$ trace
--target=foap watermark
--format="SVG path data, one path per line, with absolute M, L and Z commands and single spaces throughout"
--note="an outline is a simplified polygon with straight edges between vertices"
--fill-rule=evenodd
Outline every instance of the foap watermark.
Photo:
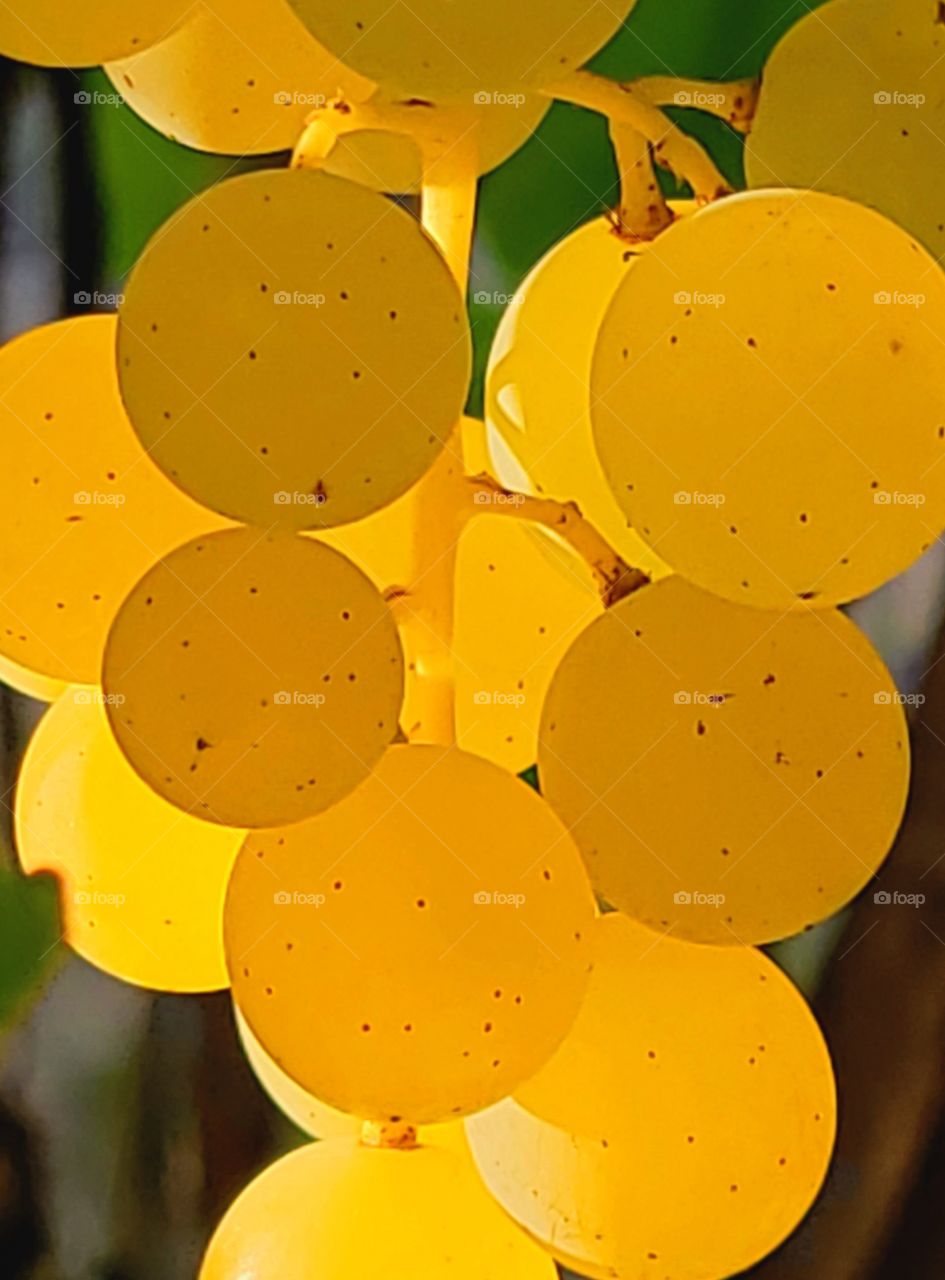
M 873 699 L 875 705 L 899 705 L 916 707 L 921 706 L 926 702 L 926 695 L 919 693 L 906 693 L 887 691 L 875 692 Z
M 77 688 L 72 691 L 72 699 L 75 705 L 83 705 L 118 706 L 124 704 L 126 699 L 124 694 L 108 694 L 99 689 L 89 688 Z
M 319 908 L 326 903 L 326 895 L 319 893 L 307 893 L 299 891 L 279 891 L 273 894 L 273 903 L 278 906 L 302 906 Z
M 273 695 L 273 704 L 281 706 L 291 705 L 296 706 L 313 706 L 320 707 L 325 704 L 326 698 L 324 694 L 320 693 L 296 690 L 292 691 L 280 690 Z
M 922 493 L 907 493 L 899 491 L 889 491 L 879 490 L 873 493 L 874 504 L 879 505 L 902 506 L 923 506 L 926 501 L 926 495 Z
M 108 506 L 121 507 L 126 503 L 126 496 L 121 493 L 110 493 L 98 491 L 77 491 L 73 496 L 74 505 L 85 506 Z
M 899 106 L 922 107 L 926 101 L 926 95 L 918 93 L 909 93 L 897 90 L 882 90 L 874 93 L 873 98 L 874 104 L 884 106 Z
M 473 896 L 474 905 L 489 905 L 519 908 L 527 901 L 525 895 L 520 893 L 512 893 L 497 891 L 476 891 Z
M 120 292 L 108 293 L 97 291 L 79 291 L 73 294 L 73 301 L 76 306 L 106 307 L 114 308 L 124 304 L 125 295 Z
M 924 904 L 926 900 L 926 895 L 919 893 L 905 893 L 898 891 L 889 891 L 883 890 L 874 892 L 873 900 L 876 905 L 899 905 L 917 908 Z
M 121 907 L 125 905 L 127 900 L 126 895 L 119 893 L 108 893 L 100 891 L 76 891 L 73 896 L 73 900 L 76 906 Z
M 473 694 L 473 701 L 475 705 L 483 706 L 488 705 L 508 705 L 518 707 L 524 705 L 526 698 L 525 694 L 520 692 L 512 693 L 501 691 L 490 691 L 480 690 Z
M 117 107 L 124 105 L 125 100 L 122 95 L 112 92 L 82 90 L 75 93 L 73 97 L 74 104 L 82 106 L 95 105 L 101 105 Z
M 725 895 L 721 893 L 708 893 L 697 891 L 686 891 L 682 890 L 674 893 L 673 900 L 676 905 L 721 907 L 725 902 Z
M 514 493 L 499 491 L 477 491 L 474 495 L 473 500 L 476 505 L 520 506 L 525 502 L 525 495 L 518 493 Z
M 514 303 L 519 303 L 522 297 L 521 293 L 509 293 L 498 291 L 478 290 L 473 295 L 473 301 L 478 305 L 507 306 Z
M 326 495 L 320 492 L 278 491 L 274 493 L 273 500 L 276 505 L 295 505 L 318 506 L 323 505 L 327 499 Z
M 675 705 L 688 705 L 709 706 L 718 708 L 724 705 L 727 695 L 723 693 L 705 693 L 697 691 L 677 690 L 672 697 Z
M 304 93 L 296 91 L 278 91 L 273 96 L 274 105 L 287 107 L 296 106 L 304 106 L 312 108 L 323 108 L 331 101 L 327 95 L 314 93 Z
M 683 290 L 675 292 L 673 300 L 677 306 L 692 307 L 713 307 L 717 308 L 725 305 L 726 297 L 723 293 L 712 293 L 697 291 L 687 291 Z
M 286 306 L 307 306 L 320 307 L 326 302 L 326 296 L 322 293 L 309 293 L 298 291 L 278 291 L 273 294 L 273 301 L 275 305 Z
M 716 108 L 724 105 L 726 99 L 724 94 L 716 92 L 678 90 L 674 95 L 673 104 L 680 107 L 692 107 L 701 109 Z
M 675 505 L 712 506 L 722 506 L 726 500 L 725 495 L 720 493 L 710 493 L 698 491 L 677 491 L 674 495 L 673 500 Z
M 890 306 L 909 306 L 915 308 L 923 306 L 927 300 L 926 295 L 919 293 L 909 293 L 897 290 L 881 290 L 874 293 L 873 300 L 875 305 Z
M 521 93 L 513 93 L 498 91 L 478 91 L 473 96 L 473 103 L 477 106 L 486 106 L 490 105 L 520 107 L 525 103 L 526 99 L 525 95 Z

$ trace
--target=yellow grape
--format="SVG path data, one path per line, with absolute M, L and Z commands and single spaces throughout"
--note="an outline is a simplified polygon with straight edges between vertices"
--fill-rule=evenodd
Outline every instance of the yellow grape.
M 636 260 L 656 242 L 627 243 L 618 236 L 610 219 L 600 218 L 587 223 L 559 242 L 534 268 L 514 296 L 501 321 L 489 357 L 486 379 L 486 415 L 494 466 L 500 481 L 519 489 L 524 475 L 537 493 L 560 500 L 576 500 L 582 512 L 628 563 L 656 576 L 666 575 L 666 567 L 629 524 L 607 483 L 596 454 L 590 419 L 588 389 L 594 345 L 609 303 Z M 674 206 L 679 216 L 691 209 L 689 203 Z
M 106 633 L 121 601 L 147 567 L 173 547 L 200 532 L 221 527 L 223 521 L 179 492 L 145 455 L 121 405 L 114 365 L 115 316 L 92 315 L 36 328 L 0 348 L 0 381 L 5 389 L 0 406 L 0 430 L 5 444 L 4 465 L 0 474 L 0 501 L 8 533 L 0 547 L 0 653 L 42 684 L 97 683 Z
M 746 169 L 750 187 L 781 186 L 810 187 L 871 205 L 909 231 L 939 260 L 945 250 L 944 185 L 940 182 L 942 137 L 945 133 L 945 100 L 938 82 L 945 41 L 936 5 L 925 0 L 832 0 L 794 25 L 775 48 L 764 69 L 763 89 L 746 150 Z
M 542 704 L 553 674 L 572 641 L 603 609 L 592 574 L 583 560 L 565 544 L 555 546 L 552 557 L 544 553 L 537 537 L 546 533 L 501 514 L 475 517 L 463 531 L 457 553 L 453 651 L 455 663 L 457 739 L 463 748 L 488 758 L 515 773 L 535 764 Z
M 402 194 L 418 194 L 421 188 L 422 172 L 419 146 L 410 136 L 377 130 L 364 130 L 341 135 L 327 159 L 322 159 L 325 122 L 316 120 L 306 129 L 295 150 L 293 164 L 300 168 L 318 168 L 377 190 Z M 499 166 L 526 142 L 550 108 L 550 102 L 539 95 L 525 95 L 524 102 L 475 104 L 462 111 L 454 107 L 449 114 L 449 132 L 442 135 L 443 148 L 449 153 L 458 131 L 465 145 L 473 136 L 476 145 L 476 171 L 484 175 Z
M 227 898 L 224 933 L 234 997 L 257 1038 L 278 1065 L 302 1087 L 335 1108 L 371 1119 L 430 1123 L 475 1111 L 506 1095 L 544 1062 L 566 1033 L 584 993 L 589 963 L 587 937 L 594 906 L 576 848 L 547 804 L 528 786 L 491 763 L 454 748 L 407 746 L 391 748 L 368 780 L 351 796 L 307 823 L 251 835 L 236 862 Z
M 229 0 L 222 14 L 210 3 L 197 3 L 181 26 L 162 44 L 105 68 L 127 104 L 149 124 L 177 142 L 206 151 L 245 154 L 272 152 L 294 146 L 312 110 L 339 95 L 350 101 L 365 101 L 373 91 L 371 83 L 346 67 L 313 39 L 285 0 Z
M 312 540 L 242 528 L 197 539 L 176 550 L 145 574 L 119 611 L 107 642 L 103 678 L 110 719 L 121 749 L 147 784 L 180 808 L 222 825 L 256 827 L 300 820 L 336 802 L 365 778 L 396 732 L 403 687 L 403 661 L 395 625 L 386 604 L 367 578 L 340 554 Z
M 310 1136 L 319 1139 L 360 1136 L 364 1122 L 353 1115 L 332 1108 L 304 1090 L 275 1063 L 258 1041 L 238 1008 L 234 1005 L 234 1014 L 242 1046 L 256 1079 L 274 1104 L 291 1122 Z M 420 1131 L 420 1141 L 448 1147 L 458 1154 L 469 1154 L 462 1121 L 454 1121 L 446 1124 L 426 1126 Z
M 565 657 L 551 685 L 542 716 L 539 763 L 543 792 L 574 833 L 598 892 L 611 904 L 653 928 L 710 943 L 761 943 L 791 935 L 837 911 L 865 885 L 887 854 L 902 817 L 909 781 L 908 735 L 900 696 L 878 655 L 856 626 L 837 611 L 771 613 L 730 604 L 675 577 L 647 587 L 615 606 L 583 633 Z
M 69 686 L 68 682 L 34 672 L 27 668 L 0 654 L 0 682 L 18 692 L 37 700 L 49 703 L 55 702 Z
M 274 1164 L 247 1187 L 226 1214 L 212 1239 L 200 1272 L 200 1280 L 371 1280 L 487 1280 L 556 1280 L 555 1264 L 512 1223 L 489 1196 L 468 1160 L 436 1145 L 423 1145 L 410 1150 L 374 1149 L 352 1139 L 338 1138 L 300 1148 Z
M 227 881 L 245 832 L 214 826 L 185 815 L 155 794 L 136 775 L 114 742 L 100 691 L 72 687 L 44 715 L 27 748 L 17 783 L 15 814 L 16 840 L 21 863 L 27 873 L 50 871 L 59 877 L 63 931 L 67 942 L 90 963 L 125 982 L 166 991 L 191 992 L 221 989 L 228 985 L 220 928 Z
M 626 516 L 667 563 L 693 581 L 731 599 L 764 607 L 787 607 L 801 600 L 820 606 L 860 597 L 907 567 L 934 540 L 945 521 L 945 346 L 945 277 L 925 251 L 900 229 L 868 208 L 819 193 L 760 191 L 729 197 L 674 224 L 635 266 L 617 291 L 600 332 L 591 378 L 593 429 L 604 470 Z
M 159 5 L 152 0 L 88 0 L 87 4 L 68 0 L 9 0 L 0 7 L 0 54 L 17 60 L 42 66 L 90 67 L 145 49 L 170 34 L 190 8 L 193 0 L 163 0 Z
M 798 1224 L 816 1195 L 827 1171 L 836 1127 L 835 1085 L 827 1046 L 804 1000 L 777 966 L 752 948 L 706 948 L 655 934 L 617 914 L 609 914 L 595 925 L 595 966 L 586 1000 L 571 1032 L 550 1062 L 511 1099 L 465 1123 L 474 1158 L 488 1187 L 511 1216 L 561 1262 L 596 1280 L 673 1276 L 673 1280 L 721 1280 L 748 1267 L 774 1249 Z
M 395 95 L 428 97 L 438 101 L 506 102 L 526 89 L 536 89 L 579 68 L 620 29 L 636 0 L 620 0 L 614 5 L 584 0 L 519 0 L 514 6 L 497 0 L 443 4 L 442 0 L 415 0 L 409 5 L 391 5 L 384 0 L 361 0 L 355 5 L 338 5 L 335 0 L 290 0 L 314 35 L 347 63 Z
M 182 488 L 212 508 L 265 527 L 308 528 L 342 523 L 366 515 L 402 494 L 426 471 L 460 418 L 470 367 L 470 336 L 460 293 L 439 251 L 409 214 L 389 200 L 356 184 L 319 173 L 267 170 L 227 180 L 183 207 L 156 233 L 132 273 L 119 321 L 119 377 L 129 415 L 151 456 Z

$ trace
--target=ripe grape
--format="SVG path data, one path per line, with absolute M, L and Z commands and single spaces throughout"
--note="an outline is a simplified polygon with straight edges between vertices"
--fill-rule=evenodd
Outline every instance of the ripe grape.
M 103 677 L 111 723 L 122 750 L 147 784 L 180 808 L 222 825 L 263 826 L 300 820 L 334 803 L 364 779 L 396 732 L 403 687 L 403 661 L 396 628 L 386 604 L 367 578 L 340 554 L 309 539 L 242 528 L 194 540 L 167 556 L 142 577 L 118 613 L 107 642 Z
M 902 816 L 909 780 L 908 736 L 901 700 L 878 655 L 855 625 L 837 611 L 771 613 L 730 604 L 674 576 L 645 588 L 611 609 L 582 634 L 565 657 L 551 685 L 542 716 L 538 761 L 543 792 L 574 832 L 598 892 L 611 904 L 653 928 L 710 943 L 764 942 L 791 935 L 837 911 L 869 880 L 888 851 Z
M 556 1280 L 554 1262 L 513 1225 L 484 1189 L 469 1160 L 435 1144 L 409 1150 L 376 1149 L 359 1144 L 355 1139 L 337 1138 L 298 1149 L 271 1166 L 245 1189 L 229 1210 L 212 1239 L 200 1273 L 200 1280 L 327 1280 L 439 1280 L 446 1275 L 459 1280 Z
M 48 703 L 56 701 L 69 686 L 67 682 L 37 673 L 0 654 L 0 680 L 5 685 L 29 697 Z
M 411 486 L 428 468 L 460 418 L 470 365 L 469 332 L 460 294 L 439 251 L 405 210 L 364 187 L 320 173 L 269 170 L 225 181 L 183 207 L 157 232 L 132 273 L 119 321 L 119 377 L 129 415 L 150 454 L 182 488 L 212 508 L 265 527 L 312 528 L 356 519 L 387 504 Z
M 36 328 L 0 348 L 0 378 L 5 390 L 0 406 L 0 428 L 5 444 L 5 459 L 0 478 L 0 499 L 8 532 L 0 547 L 0 655 L 24 669 L 25 677 L 55 691 L 69 682 L 97 683 L 107 630 L 124 596 L 153 561 L 187 538 L 220 527 L 225 522 L 184 495 L 147 459 L 121 405 L 114 365 L 115 316 L 89 315 Z
M 526 89 L 536 89 L 580 67 L 618 31 L 636 0 L 620 0 L 614 5 L 582 0 L 521 0 L 514 6 L 494 1 L 488 4 L 454 3 L 445 6 L 441 0 L 416 0 L 409 5 L 391 5 L 384 0 L 360 0 L 357 5 L 340 6 L 332 0 L 290 0 L 314 35 L 347 63 L 393 94 L 444 101 L 502 103 Z
M 594 906 L 577 851 L 551 809 L 532 789 L 496 766 L 455 748 L 408 746 L 391 748 L 368 780 L 349 798 L 304 824 L 251 835 L 238 858 L 228 892 L 223 930 L 234 996 L 253 1032 L 273 1059 L 303 1088 L 331 1106 L 370 1119 L 433 1123 L 479 1109 L 503 1097 L 547 1059 L 569 1027 L 584 991 L 590 959 L 586 943 Z
M 593 428 L 604 470 L 626 516 L 667 563 L 693 581 L 731 599 L 760 606 L 827 605 L 862 596 L 905 568 L 934 541 L 945 520 L 945 347 L 945 278 L 930 257 L 905 233 L 870 209 L 821 193 L 762 191 L 730 197 L 675 223 L 637 263 L 617 291 L 600 332 L 591 379 Z
M 0 53 L 16 60 L 42 66 L 88 67 L 126 56 L 149 47 L 170 34 L 190 8 L 192 0 L 163 0 L 159 5 L 150 0 L 96 0 L 92 3 L 78 4 L 73 0 L 29 0 L 28 4 L 5 3 L 0 9 Z
M 547 532 L 498 514 L 479 515 L 464 529 L 458 546 L 452 651 L 455 658 L 457 738 L 461 746 L 516 773 L 535 764 L 541 707 L 554 672 L 572 641 L 602 610 L 601 598 L 589 569 L 571 548 L 551 539 Z M 497 508 L 482 506 L 483 513 Z
M 187 816 L 153 793 L 137 776 L 116 746 L 99 691 L 72 687 L 44 715 L 27 748 L 17 783 L 15 814 L 16 841 L 22 866 L 27 873 L 49 871 L 59 878 L 63 933 L 68 944 L 93 965 L 129 983 L 166 991 L 191 992 L 221 989 L 228 985 L 220 926 L 227 881 L 245 832 L 218 827 Z
M 779 968 L 752 948 L 705 948 L 652 933 L 618 914 L 608 914 L 595 923 L 595 965 L 586 999 L 572 1030 L 550 1062 L 511 1099 L 465 1123 L 475 1159 L 488 1187 L 511 1216 L 563 1263 L 592 1278 L 671 1275 L 676 1280 L 717 1280 L 741 1272 L 780 1244 L 803 1217 L 824 1180 L 836 1129 L 835 1087 L 827 1046 L 805 1002 Z
M 659 577 L 667 569 L 626 519 L 604 476 L 594 446 L 589 409 L 588 388 L 594 345 L 608 305 L 635 262 L 657 242 L 628 243 L 617 235 L 611 220 L 593 219 L 562 240 L 533 268 L 505 312 L 491 349 L 486 377 L 486 416 L 495 471 L 501 482 L 520 489 L 524 476 L 540 495 L 574 502 L 628 563 Z M 689 205 L 674 206 L 678 215 Z
M 223 15 L 209 4 L 199 4 L 169 38 L 153 48 L 106 67 L 106 71 L 128 105 L 150 125 L 179 143 L 206 151 L 243 154 L 272 152 L 294 146 L 311 111 L 339 94 L 350 101 L 365 101 L 373 91 L 371 83 L 348 68 L 313 39 L 285 0 L 229 0 Z
M 935 178 L 941 169 L 941 139 L 945 131 L 945 99 L 936 84 L 945 45 L 940 17 L 934 4 L 903 0 L 833 0 L 794 25 L 775 48 L 765 66 L 762 92 L 746 150 L 746 170 L 750 187 L 790 186 L 815 188 L 872 206 L 910 232 L 939 260 L 945 250 L 944 191 Z

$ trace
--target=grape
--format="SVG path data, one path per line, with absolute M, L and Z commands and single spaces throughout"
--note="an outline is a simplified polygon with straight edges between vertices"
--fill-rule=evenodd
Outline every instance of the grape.
M 935 538 L 945 518 L 945 355 L 945 276 L 909 236 L 871 210 L 822 193 L 763 192 L 732 196 L 676 223 L 659 238 L 657 250 L 642 256 L 614 296 L 600 333 L 591 379 L 593 428 L 604 470 L 626 516 L 667 563 L 693 581 L 731 599 L 760 606 L 827 605 L 864 595 L 908 566 Z
M 183 207 L 157 233 L 133 271 L 119 321 L 118 351 L 121 389 L 133 423 L 151 455 L 183 489 L 211 507 L 264 527 L 316 527 L 353 520 L 390 503 L 426 471 L 460 418 L 470 367 L 469 332 L 460 294 L 439 252 L 408 213 L 383 197 L 339 178 L 303 171 L 264 171 L 229 179 Z
M 347 63 L 394 94 L 445 101 L 502 102 L 528 88 L 536 89 L 580 67 L 619 30 L 636 0 L 620 0 L 614 5 L 582 0 L 520 0 L 514 7 L 496 0 L 475 5 L 468 0 L 444 5 L 441 0 L 416 0 L 409 5 L 391 5 L 385 0 L 361 0 L 355 5 L 339 5 L 333 0 L 290 0 L 314 35 Z
M 421 154 L 417 143 L 408 135 L 372 129 L 342 134 L 327 159 L 322 159 L 321 150 L 323 123 L 316 121 L 302 137 L 295 151 L 294 162 L 300 168 L 318 168 L 378 190 L 403 194 L 419 194 L 422 182 Z M 466 145 L 473 136 L 476 144 L 476 171 L 483 175 L 502 164 L 529 139 L 550 108 L 550 102 L 538 94 L 521 95 L 523 101 L 474 104 L 463 111 L 453 108 L 444 124 L 444 132 L 438 139 L 447 155 L 455 145 L 457 137 Z M 372 104 L 383 108 L 383 95 L 377 95 Z
M 776 47 L 765 66 L 763 88 L 745 155 L 749 186 L 808 186 L 870 205 L 910 232 L 939 260 L 945 252 L 945 219 L 942 214 L 944 189 L 936 179 L 941 169 L 941 139 L 945 131 L 945 100 L 935 81 L 943 53 L 941 22 L 934 5 L 905 0 L 834 0 L 794 25 Z
M 562 240 L 533 268 L 502 317 L 490 354 L 486 377 L 486 416 L 495 471 L 501 482 L 520 489 L 524 477 L 542 496 L 577 502 L 580 509 L 625 560 L 653 576 L 667 573 L 661 561 L 628 523 L 606 481 L 595 452 L 589 412 L 588 387 L 594 344 L 608 305 L 629 270 L 653 242 L 630 244 L 618 236 L 610 220 L 601 218 L 587 223 Z M 677 214 L 689 210 L 689 205 L 678 204 Z
M 395 625 L 378 591 L 345 557 L 313 540 L 243 528 L 188 542 L 153 567 L 138 583 L 118 613 L 106 646 L 103 680 L 111 723 L 121 748 L 143 779 L 168 801 L 200 817 L 229 826 L 266 826 L 300 820 L 336 802 L 366 776 L 396 732 L 403 685 L 403 662 Z
M 789 1234 L 807 1211 L 825 1177 L 835 1133 L 836 1097 L 829 1053 L 813 1016 L 789 980 L 764 955 L 750 948 L 704 948 L 655 934 L 617 914 L 608 914 L 595 923 L 595 969 L 578 1020 L 554 1058 L 509 1101 L 466 1122 L 473 1154 L 488 1187 L 514 1219 L 565 1264 L 592 1278 L 672 1275 L 673 1280 L 722 1280 L 759 1260 Z
M 220 928 L 226 884 L 245 832 L 217 827 L 184 815 L 153 793 L 134 773 L 114 742 L 100 692 L 72 687 L 44 715 L 27 748 L 17 784 L 15 814 L 16 840 L 21 863 L 27 873 L 49 871 L 59 877 L 64 939 L 86 960 L 108 973 L 136 985 L 168 991 L 191 992 L 221 989 L 228 985 Z
M 336 1110 L 321 1102 L 294 1082 L 272 1059 L 258 1041 L 237 1007 L 233 1007 L 241 1044 L 256 1078 L 273 1103 L 294 1124 L 308 1135 L 320 1139 L 361 1136 L 363 1121 L 349 1114 Z M 424 1127 L 419 1136 L 422 1142 L 448 1147 L 458 1154 L 469 1155 L 462 1120 L 449 1123 Z
M 150 0 L 94 0 L 80 5 L 73 0 L 29 0 L 29 5 L 8 0 L 0 9 L 0 54 L 17 60 L 42 66 L 87 67 L 125 56 L 153 45 L 171 32 L 190 8 L 193 0 L 163 0 L 159 5 Z
M 677 936 L 710 943 L 765 942 L 790 935 L 836 912 L 867 882 L 885 857 L 902 817 L 909 777 L 908 737 L 903 708 L 887 670 L 862 633 L 838 611 L 777 614 L 733 605 L 674 577 L 645 588 L 605 613 L 573 644 L 553 680 L 542 715 L 538 765 L 544 794 L 573 831 L 599 893 L 613 905 L 659 931 L 671 927 Z
M 297 1149 L 270 1167 L 244 1190 L 229 1210 L 212 1239 L 200 1273 L 200 1280 L 352 1280 L 440 1280 L 447 1274 L 455 1280 L 556 1280 L 555 1264 L 511 1223 L 483 1188 L 469 1161 L 434 1144 L 405 1151 L 364 1147 L 354 1139 L 338 1138 Z
M 105 68 L 128 105 L 151 126 L 180 143 L 206 151 L 242 154 L 271 152 L 294 146 L 312 110 L 339 95 L 356 102 L 366 100 L 374 90 L 370 82 L 348 69 L 309 35 L 285 0 L 229 0 L 223 15 L 207 4 L 198 5 L 175 33 L 156 47 Z
M 0 654 L 0 681 L 8 687 L 37 700 L 49 703 L 56 701 L 69 686 L 66 682 L 34 672 L 6 657 Z
M 558 543 L 551 555 L 543 554 L 534 529 L 499 514 L 477 516 L 464 530 L 458 546 L 452 652 L 455 658 L 457 735 L 460 746 L 516 772 L 535 764 L 541 708 L 551 679 L 567 648 L 585 626 L 602 612 L 601 600 L 588 567 L 569 547 Z
M 153 560 L 188 538 L 224 523 L 180 493 L 145 456 L 121 406 L 114 366 L 115 316 L 91 315 L 34 329 L 0 349 L 0 380 L 5 390 L 0 406 L 0 426 L 5 446 L 0 495 L 8 535 L 0 543 L 0 655 L 23 669 L 29 682 L 55 690 L 70 682 L 97 683 L 107 629 L 125 595 Z
M 304 1089 L 337 1109 L 370 1119 L 432 1123 L 474 1111 L 506 1095 L 545 1060 L 565 1035 L 584 992 L 589 962 L 587 939 L 594 906 L 576 850 L 554 814 L 532 789 L 496 766 L 453 747 L 392 747 L 367 782 L 334 808 L 303 824 L 250 836 L 235 866 L 226 902 L 224 936 L 235 1000 L 267 1053 Z

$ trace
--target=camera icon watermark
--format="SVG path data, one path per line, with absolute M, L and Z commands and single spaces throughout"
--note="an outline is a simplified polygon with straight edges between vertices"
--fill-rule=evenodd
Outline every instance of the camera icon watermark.
M 486 106 L 493 105 L 502 106 L 521 107 L 526 101 L 525 95 L 520 93 L 511 93 L 496 91 L 477 91 L 473 96 L 473 105 L 478 106 Z
M 319 292 L 285 291 L 277 291 L 272 295 L 274 304 L 281 306 L 308 306 L 319 307 L 325 304 L 326 295 Z
M 897 691 L 880 691 L 874 694 L 873 700 L 875 705 L 901 705 L 917 707 L 923 705 L 926 700 L 926 695 L 919 693 L 904 694 Z
M 93 906 L 98 907 L 123 907 L 127 901 L 126 895 L 119 893 L 107 893 L 99 891 L 76 891 L 73 895 L 73 901 L 76 906 L 85 907 Z
M 278 91 L 273 96 L 274 105 L 287 107 L 296 106 L 304 106 L 314 109 L 325 107 L 330 100 L 326 94 L 304 93 L 296 91 Z
M 114 308 L 121 306 L 124 302 L 125 295 L 120 292 L 83 291 L 73 293 L 73 303 L 77 306 L 86 306 Z
M 876 905 L 902 905 L 916 908 L 926 903 L 926 895 L 919 893 L 904 893 L 897 891 L 876 891 L 873 896 L 873 900 Z
M 873 501 L 875 505 L 894 506 L 909 506 L 920 507 L 926 503 L 926 495 L 922 493 L 906 493 L 898 491 L 889 491 L 879 490 L 873 493 Z
M 908 306 L 916 308 L 923 306 L 927 300 L 926 295 L 919 293 L 908 293 L 897 290 L 881 290 L 874 293 L 873 300 L 875 305 L 890 306 Z
M 510 493 L 499 491 L 489 491 L 481 490 L 474 493 L 473 503 L 479 505 L 518 506 L 525 502 L 525 495 L 518 493 Z
M 273 705 L 282 706 L 292 705 L 297 706 L 312 706 L 321 707 L 326 703 L 326 696 L 322 693 L 303 691 L 292 691 L 280 690 L 273 695 Z
M 718 308 L 726 304 L 726 295 L 719 293 L 711 293 L 696 291 L 679 290 L 674 293 L 673 300 L 675 305 L 691 308 L 696 307 L 709 307 Z
M 123 705 L 126 700 L 125 694 L 108 694 L 99 689 L 78 687 L 72 691 L 72 698 L 74 705 L 85 705 L 116 706 Z
M 125 101 L 122 95 L 116 93 L 96 91 L 80 90 L 73 95 L 73 103 L 80 106 L 101 105 L 117 107 L 123 105 Z
M 318 908 L 324 905 L 326 901 L 326 895 L 318 893 L 308 893 L 297 891 L 279 891 L 273 894 L 273 904 L 279 906 L 301 906 Z
M 526 702 L 526 695 L 521 692 L 510 693 L 503 691 L 489 691 L 481 690 L 475 692 L 473 696 L 473 703 L 478 706 L 495 705 L 506 705 L 521 707 Z
M 723 906 L 726 899 L 723 893 L 706 893 L 698 891 L 676 891 L 673 896 L 674 904 L 679 905 L 708 906 L 717 908 Z
M 725 693 L 705 693 L 697 691 L 679 690 L 673 694 L 673 701 L 675 705 L 686 706 L 690 705 L 709 706 L 717 708 L 725 705 L 726 697 Z
M 679 90 L 674 94 L 673 104 L 680 107 L 687 107 L 701 109 L 711 109 L 721 107 L 725 102 L 725 95 L 721 93 Z
M 921 107 L 926 101 L 926 95 L 918 93 L 908 93 L 897 91 L 884 90 L 875 92 L 873 96 L 874 104 L 883 106 L 894 105 L 900 105 L 914 107 Z
M 77 491 L 73 496 L 74 504 L 80 506 L 106 506 L 121 507 L 126 503 L 126 495 L 119 493 L 109 493 L 98 491 Z
M 327 500 L 327 495 L 322 492 L 306 493 L 295 491 L 276 491 L 273 496 L 274 505 L 295 505 L 318 506 L 323 505 Z
M 473 896 L 474 905 L 494 905 L 508 907 L 519 908 L 526 902 L 526 895 L 518 893 L 510 893 L 498 891 L 476 891 Z
M 674 495 L 673 500 L 675 505 L 712 506 L 717 507 L 723 505 L 726 500 L 726 495 L 719 493 L 710 493 L 698 491 L 677 491 Z

